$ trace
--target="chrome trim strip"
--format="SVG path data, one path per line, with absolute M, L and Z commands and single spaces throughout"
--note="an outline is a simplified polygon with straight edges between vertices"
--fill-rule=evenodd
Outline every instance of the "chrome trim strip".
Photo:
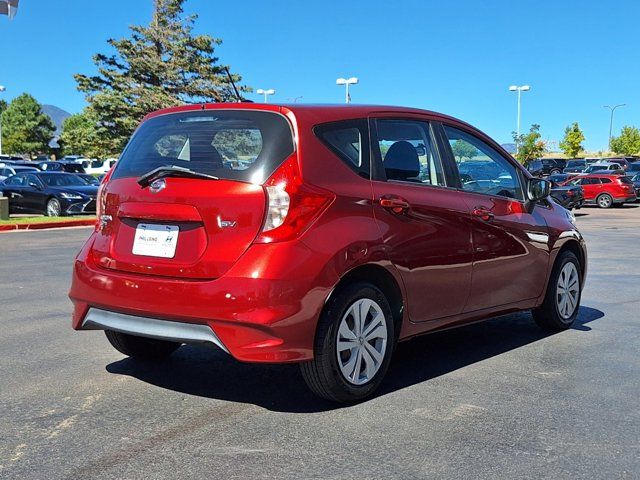
M 171 321 L 123 314 L 94 308 L 90 308 L 82 324 L 81 330 L 110 330 L 139 336 L 183 343 L 212 343 L 229 354 L 228 350 L 214 332 L 208 325 Z
M 542 243 L 548 243 L 549 239 L 549 235 L 544 233 L 535 232 L 531 232 L 527 231 L 526 234 L 528 238 L 532 241 Z

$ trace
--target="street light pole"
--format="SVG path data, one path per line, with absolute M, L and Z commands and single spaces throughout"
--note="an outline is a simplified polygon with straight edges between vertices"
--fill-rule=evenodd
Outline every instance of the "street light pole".
M 610 125 L 609 129 L 608 146 L 610 152 L 611 150 L 612 127 L 613 121 L 614 111 L 619 107 L 626 106 L 626 104 L 620 104 L 612 106 L 606 105 L 602 107 L 610 109 Z
M 2 124 L 1 111 L 0 114 L 0 155 L 2 155 Z M 5 87 L 0 85 L 0 92 L 4 92 L 6 89 Z
M 336 80 L 336 84 L 339 85 L 345 85 L 345 103 L 349 104 L 351 100 L 349 92 L 349 85 L 356 84 L 359 82 L 358 78 L 356 77 L 351 77 L 347 79 L 341 77 Z
M 518 152 L 519 146 L 520 129 L 521 119 L 521 92 L 525 91 L 529 91 L 531 87 L 529 85 L 517 86 L 513 85 L 509 87 L 509 91 L 517 91 L 517 126 L 516 149 L 516 153 Z
M 275 94 L 276 91 L 273 89 L 257 89 L 256 92 L 257 94 L 264 95 L 264 103 L 268 103 L 268 96 L 271 95 Z

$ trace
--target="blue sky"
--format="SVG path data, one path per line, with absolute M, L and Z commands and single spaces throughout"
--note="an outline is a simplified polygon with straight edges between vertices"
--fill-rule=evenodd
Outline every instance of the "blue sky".
M 345 91 L 334 84 L 337 76 L 358 76 L 361 82 L 352 89 L 353 102 L 413 106 L 442 112 L 467 120 L 501 142 L 509 142 L 516 123 L 516 96 L 506 88 L 511 84 L 531 84 L 532 90 L 523 94 L 522 126 L 539 123 L 544 139 L 559 141 L 567 124 L 577 120 L 585 131 L 589 150 L 603 149 L 607 142 L 609 116 L 603 104 L 628 103 L 616 111 L 614 134 L 627 124 L 640 126 L 640 37 L 637 33 L 640 1 L 513 1 L 351 0 L 283 1 L 241 1 L 187 0 L 184 10 L 200 15 L 196 30 L 224 39 L 217 52 L 223 62 L 242 75 L 245 83 L 255 88 L 276 88 L 275 102 L 303 95 L 302 102 L 342 103 Z M 126 36 L 129 25 L 149 22 L 153 0 L 123 0 L 97 1 L 75 0 L 21 0 L 19 13 L 13 21 L 0 17 L 0 84 L 8 87 L 2 98 L 9 99 L 26 90 L 42 103 L 54 104 L 75 114 L 85 106 L 83 96 L 76 91 L 73 72 L 93 73 L 92 54 L 107 51 L 106 38 Z

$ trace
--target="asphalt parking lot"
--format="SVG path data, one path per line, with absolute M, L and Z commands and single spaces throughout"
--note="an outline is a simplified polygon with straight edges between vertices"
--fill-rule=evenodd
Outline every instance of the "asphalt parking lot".
M 632 206 L 604 211 L 589 207 L 578 212 L 578 223 L 588 242 L 590 265 L 578 323 L 569 331 L 550 336 L 538 330 L 528 314 L 511 315 L 480 324 L 419 338 L 400 345 L 380 395 L 357 406 L 340 407 L 320 401 L 308 392 L 296 367 L 243 365 L 230 359 L 222 353 L 206 347 L 183 347 L 165 363 L 152 366 L 136 363 L 111 348 L 102 332 L 73 332 L 70 327 L 70 303 L 67 298 L 71 261 L 90 231 L 86 228 L 0 234 L 0 478 L 14 479 L 95 478 L 218 478 L 223 479 L 320 478 L 324 479 L 423 478 L 487 479 L 502 478 L 640 478 L 640 235 L 640 208 Z

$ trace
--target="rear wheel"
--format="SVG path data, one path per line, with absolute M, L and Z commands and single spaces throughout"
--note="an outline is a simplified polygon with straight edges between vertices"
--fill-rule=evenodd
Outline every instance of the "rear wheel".
M 314 347 L 314 359 L 300 366 L 303 377 L 308 386 L 316 395 L 332 401 L 349 402 L 360 400 L 372 394 L 380 385 L 388 368 L 395 340 L 394 324 L 390 306 L 384 294 L 374 285 L 362 281 L 342 289 L 329 301 L 319 320 Z
M 559 174 L 563 172 L 559 169 L 552 169 L 550 172 L 551 175 L 558 174 Z
M 539 308 L 532 310 L 533 318 L 539 326 L 547 330 L 557 331 L 570 328 L 578 314 L 581 295 L 581 268 L 577 257 L 571 251 L 564 251 L 559 254 L 553 269 L 543 304 Z
M 61 206 L 58 200 L 54 198 L 52 198 L 47 202 L 46 209 L 46 215 L 50 217 L 52 217 L 61 216 L 62 210 Z
M 610 208 L 613 204 L 613 199 L 611 195 L 604 193 L 606 194 L 601 194 L 597 197 L 596 201 L 597 205 L 601 208 Z
M 167 357 L 182 345 L 178 343 L 136 336 L 106 329 L 105 333 L 107 338 L 113 347 L 120 352 L 126 355 L 134 358 L 148 360 L 161 359 Z

